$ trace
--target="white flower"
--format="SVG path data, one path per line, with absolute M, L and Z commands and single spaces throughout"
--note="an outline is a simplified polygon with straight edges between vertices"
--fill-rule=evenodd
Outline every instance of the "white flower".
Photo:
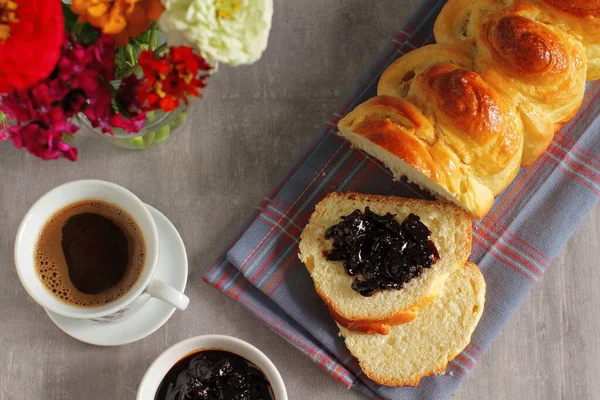
M 163 0 L 165 10 L 159 19 L 159 26 L 164 33 L 169 45 L 189 45 L 193 47 L 210 63 L 222 62 L 233 66 L 253 63 L 259 59 L 267 44 L 273 11 L 273 0 Z

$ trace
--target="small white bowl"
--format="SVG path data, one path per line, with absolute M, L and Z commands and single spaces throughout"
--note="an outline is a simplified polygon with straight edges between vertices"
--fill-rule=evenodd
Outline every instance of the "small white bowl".
M 244 341 L 232 337 L 221 335 L 205 335 L 191 338 L 178 343 L 169 348 L 160 355 L 150 366 L 143 377 L 137 392 L 136 400 L 154 400 L 160 384 L 167 372 L 180 360 L 186 356 L 194 352 L 211 349 L 229 351 L 245 358 L 255 364 L 265 375 L 269 381 L 274 392 L 275 400 L 288 400 L 286 389 L 280 374 L 273 363 L 259 350 L 255 347 Z

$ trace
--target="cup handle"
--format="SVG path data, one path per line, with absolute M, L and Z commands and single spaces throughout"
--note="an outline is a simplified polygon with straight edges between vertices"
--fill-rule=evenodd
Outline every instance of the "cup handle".
M 189 304 L 190 300 L 186 295 L 182 293 L 170 286 L 159 280 L 155 279 L 150 282 L 145 291 L 152 296 L 160 299 L 172 305 L 178 309 L 182 311 L 186 309 Z

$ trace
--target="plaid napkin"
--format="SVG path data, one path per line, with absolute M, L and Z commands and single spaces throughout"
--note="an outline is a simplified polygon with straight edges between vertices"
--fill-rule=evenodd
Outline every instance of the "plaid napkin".
M 600 100 L 600 83 L 589 84 L 581 111 L 556 136 L 551 146 L 535 164 L 521 171 L 511 186 L 498 197 L 494 207 L 483 221 L 475 223 L 471 261 L 479 265 L 487 281 L 487 297 L 485 311 L 468 347 L 449 364 L 445 374 L 423 379 L 418 388 L 390 388 L 379 386 L 365 377 L 345 347 L 325 306 L 315 293 L 311 279 L 297 257 L 299 237 L 317 202 L 330 191 L 350 191 L 411 197 L 424 197 L 415 187 L 392 181 L 392 176 L 380 163 L 361 152 L 352 149 L 347 142 L 335 134 L 337 121 L 347 112 L 375 94 L 377 79 L 386 66 L 403 54 L 432 41 L 432 25 L 445 1 L 426 1 L 410 22 L 392 41 L 370 70 L 364 75 L 348 100 L 316 135 L 312 143 L 268 196 L 232 244 L 204 274 L 205 280 L 238 302 L 345 386 L 355 388 L 373 398 L 394 399 L 437 399 L 450 397 L 463 377 L 478 359 L 528 292 L 595 204 L 600 193 Z

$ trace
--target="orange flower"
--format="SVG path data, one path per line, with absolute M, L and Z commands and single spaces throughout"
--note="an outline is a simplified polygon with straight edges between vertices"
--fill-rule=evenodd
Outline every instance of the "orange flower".
M 137 37 L 150 27 L 150 22 L 158 20 L 164 9 L 160 0 L 72 0 L 72 11 L 80 16 L 78 22 L 83 23 L 88 22 L 93 26 L 101 29 L 103 33 L 113 36 L 118 45 L 123 46 L 127 44 L 130 37 Z
M 160 109 L 166 112 L 176 109 L 179 105 L 181 100 L 188 105 L 188 96 L 200 97 L 200 90 L 206 86 L 207 72 L 213 68 L 206 63 L 205 59 L 194 53 L 189 46 L 170 47 L 170 53 L 164 54 L 157 59 L 153 51 L 141 51 L 139 62 L 144 74 L 144 82 L 138 92 L 138 101 L 146 106 L 146 110 L 153 110 Z

